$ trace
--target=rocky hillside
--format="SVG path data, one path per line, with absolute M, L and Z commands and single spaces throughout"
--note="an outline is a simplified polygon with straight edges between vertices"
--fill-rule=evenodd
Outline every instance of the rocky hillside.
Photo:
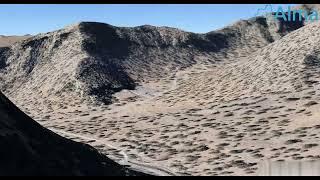
M 197 175 L 245 175 L 257 173 L 258 164 L 264 160 L 284 161 L 297 160 L 319 160 L 319 125 L 320 75 L 319 22 L 308 24 L 304 22 L 286 22 L 280 19 L 276 21 L 267 17 L 256 17 L 248 20 L 243 20 L 219 30 L 202 34 L 198 34 L 167 27 L 142 26 L 131 28 L 117 27 L 102 23 L 84 22 L 57 31 L 39 35 L 15 44 L 10 47 L 0 48 L 0 87 L 11 99 L 43 125 L 62 135 L 78 137 L 79 141 L 92 140 L 91 145 L 98 148 L 101 153 L 112 154 L 118 159 L 139 164 L 172 174 Z M 91 102 L 108 104 L 108 106 L 92 106 Z M 119 98 L 115 104 L 112 98 Z M 118 151 L 111 152 L 110 148 Z
M 278 162 L 305 161 L 319 161 L 320 115 L 319 111 L 320 93 L 320 38 L 319 34 L 320 22 L 315 22 L 307 25 L 266 46 L 247 56 L 231 63 L 205 67 L 197 66 L 181 71 L 177 75 L 177 82 L 164 93 L 157 96 L 115 107 L 94 111 L 84 111 L 87 115 L 83 117 L 76 113 L 67 113 L 71 110 L 63 111 L 70 117 L 68 121 L 59 120 L 60 114 L 53 118 L 46 121 L 46 127 L 56 127 L 68 130 L 70 126 L 79 134 L 94 134 L 126 148 L 126 152 L 139 155 L 143 154 L 156 164 L 168 167 L 175 173 L 181 173 L 191 175 L 257 175 L 259 163 L 265 161 Z M 107 128 L 108 133 L 104 134 Z
M 142 173 L 138 173 L 127 169 L 115 163 L 99 153 L 90 146 L 72 141 L 61 137 L 42 127 L 22 112 L 5 97 L 0 92 L 0 160 L 0 176 L 9 175 L 65 175 L 87 176 L 92 175 L 122 176 L 137 175 L 143 175 Z
M 188 142 L 201 142 L 209 147 L 198 156 L 199 160 L 182 160 L 181 165 L 191 174 L 223 175 L 227 173 L 233 175 L 244 175 L 257 173 L 258 164 L 264 160 L 275 161 L 306 161 L 319 160 L 319 121 L 320 81 L 320 49 L 319 22 L 315 22 L 295 31 L 240 60 L 217 68 L 209 68 L 197 74 L 190 73 L 187 80 L 181 80 L 178 87 L 162 96 L 149 102 L 143 102 L 141 107 L 135 107 L 133 112 L 119 112 L 113 117 L 132 117 L 129 121 L 140 122 L 140 120 L 147 119 L 142 124 L 152 120 L 161 124 L 149 124 L 148 128 L 155 129 L 148 133 L 159 133 L 158 129 L 163 129 L 160 134 L 164 137 L 170 137 L 158 143 L 178 142 L 180 138 L 172 139 L 173 135 L 181 130 L 177 127 L 172 127 L 180 123 L 190 131 L 185 136 L 184 140 Z M 186 153 L 178 153 L 169 160 L 174 166 L 174 162 L 189 156 L 194 156 L 194 151 Z M 150 144 L 154 137 L 149 138 L 135 138 L 134 140 L 140 142 L 150 140 L 145 144 Z M 216 170 L 204 172 L 205 168 L 200 168 L 199 165 Z M 137 131 L 143 129 L 133 125 L 131 131 Z M 196 144 L 192 147 L 185 145 L 184 149 L 197 147 Z M 174 150 L 182 149 L 178 144 Z M 166 150 L 174 151 L 172 146 Z M 202 165 L 205 160 L 207 165 Z M 114 136 L 120 136 L 120 132 Z M 163 149 L 162 154 L 167 153 Z M 188 167 L 187 163 L 193 164 Z M 207 161 L 208 157 L 213 158 Z M 196 136 L 192 132 L 197 132 Z
M 202 78 L 194 76 L 195 79 L 204 79 L 205 82 L 203 86 L 189 85 L 196 87 L 192 90 L 199 88 L 208 88 L 207 84 L 216 84 L 216 86 L 212 86 L 212 90 L 208 91 L 208 89 L 196 90 L 200 93 L 206 92 L 224 97 L 232 98 L 240 96 L 246 92 L 252 95 L 255 93 L 273 93 L 297 91 L 303 90 L 303 87 L 308 87 L 313 88 L 318 87 L 319 82 L 313 79 L 318 79 L 319 63 L 319 51 L 318 44 L 320 44 L 320 40 L 318 34 L 319 23 L 315 22 L 289 34 L 283 38 L 262 48 L 243 59 L 227 65 L 222 69 L 216 70 L 215 76 L 207 80 L 204 78 L 209 74 L 201 74 Z M 219 80 L 222 76 L 224 79 Z
M 1 90 L 14 99 L 22 99 L 23 103 L 27 101 L 26 97 L 35 97 L 49 101 L 54 99 L 54 103 L 61 103 L 66 96 L 82 101 L 97 102 L 108 104 L 112 101 L 112 94 L 124 89 L 134 89 L 139 83 L 154 81 L 172 75 L 174 71 L 185 68 L 198 63 L 210 64 L 218 62 L 222 59 L 236 60 L 237 58 L 246 56 L 250 53 L 278 39 L 289 32 L 300 27 L 300 25 L 296 25 L 292 28 L 281 30 L 283 26 L 293 26 L 284 22 L 274 22 L 262 17 L 258 17 L 248 20 L 244 20 L 220 30 L 202 34 L 198 34 L 182 31 L 178 29 L 163 27 L 144 26 L 132 28 L 121 28 L 102 23 L 84 22 L 54 32 L 38 35 L 6 48 L 0 48 L 0 84 Z

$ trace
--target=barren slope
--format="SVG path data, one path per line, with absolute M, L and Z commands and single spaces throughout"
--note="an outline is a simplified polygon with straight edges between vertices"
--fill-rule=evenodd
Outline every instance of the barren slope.
M 100 23 L 82 23 L 51 33 L 37 35 L 11 47 L 0 49 L 0 78 L 2 79 L 1 88 L 8 96 L 26 102 L 32 98 L 46 100 L 45 105 L 51 104 L 60 106 L 67 97 L 79 102 L 102 102 L 108 104 L 112 102 L 111 97 L 114 93 L 126 89 L 132 90 L 138 85 L 151 81 L 156 81 L 173 75 L 175 71 L 188 67 L 198 63 L 209 64 L 215 63 L 224 59 L 232 59 L 245 56 L 264 46 L 294 29 L 298 28 L 303 25 L 295 25 L 291 28 L 282 29 L 284 22 L 272 23 L 262 17 L 244 20 L 218 31 L 202 34 L 196 34 L 182 31 L 177 29 L 162 27 L 143 26 L 134 28 L 120 28 Z M 284 26 L 292 27 L 291 23 Z
M 318 159 L 314 153 L 317 149 L 314 141 L 315 135 L 308 137 L 305 130 L 317 131 L 317 123 L 312 118 L 317 116 L 316 111 L 317 91 L 311 88 L 317 84 L 316 76 L 311 72 L 317 72 L 317 35 L 318 23 L 300 29 L 304 23 L 287 23 L 258 17 L 248 20 L 244 20 L 220 30 L 203 34 L 196 34 L 171 28 L 146 26 L 131 28 L 120 28 L 100 23 L 82 23 L 51 33 L 39 35 L 8 48 L 0 50 L 0 69 L 1 87 L 7 95 L 43 125 L 64 135 L 78 135 L 78 141 L 94 140 L 91 144 L 107 155 L 121 159 L 125 156 L 161 169 L 167 169 L 175 173 L 193 175 L 236 175 L 253 174 L 257 172 L 257 163 L 264 159 L 272 158 L 278 160 L 300 158 Z M 110 152 L 107 144 L 97 144 L 98 141 L 111 143 L 122 149 L 122 153 Z M 306 122 L 299 122 L 308 117 L 310 127 L 302 128 Z M 94 105 L 89 102 L 103 102 L 110 105 Z M 294 144 L 288 149 L 283 145 L 287 143 Z
M 138 144 L 137 152 L 148 152 L 148 156 L 170 166 L 177 171 L 192 174 L 222 175 L 227 174 L 236 175 L 255 174 L 259 163 L 264 160 L 284 161 L 301 160 L 319 160 L 319 128 L 320 124 L 319 120 L 320 80 L 319 73 L 320 69 L 319 46 L 320 41 L 319 30 L 320 24 L 317 22 L 300 29 L 271 44 L 247 57 L 230 64 L 216 67 L 203 67 L 193 68 L 183 73 L 176 88 L 154 99 L 114 109 L 105 114 L 115 122 L 123 121 L 127 122 L 123 124 L 116 123 L 117 127 L 108 138 L 118 140 L 119 144 L 128 145 L 128 150 Z M 112 126 L 111 121 L 105 120 L 105 126 Z M 127 129 L 120 132 L 116 129 Z M 126 124 L 130 122 L 130 127 Z
M 205 175 L 241 175 L 257 173 L 258 163 L 264 160 L 317 160 L 319 151 L 318 136 L 320 123 L 318 122 L 319 114 L 319 52 L 318 45 L 320 41 L 318 34 L 319 23 L 314 23 L 293 32 L 281 39 L 244 58 L 239 58 L 232 63 L 207 66 L 199 64 L 181 71 L 175 75 L 167 90 L 152 97 L 145 97 L 138 101 L 115 105 L 107 108 L 103 106 L 93 108 L 70 108 L 52 113 L 48 120 L 43 122 L 45 126 L 66 131 L 107 140 L 125 149 L 131 157 L 141 161 L 146 161 L 178 173 L 194 175 L 200 174 Z M 64 121 L 62 117 L 70 117 Z

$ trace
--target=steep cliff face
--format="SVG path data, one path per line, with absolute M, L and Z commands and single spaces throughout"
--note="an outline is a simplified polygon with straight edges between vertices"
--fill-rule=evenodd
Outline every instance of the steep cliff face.
M 215 63 L 223 59 L 236 61 L 238 57 L 243 57 L 272 42 L 300 26 L 297 26 L 286 31 L 278 32 L 279 24 L 285 22 L 271 23 L 265 17 L 258 17 L 248 20 L 244 20 L 220 30 L 203 34 L 197 34 L 166 27 L 143 26 L 132 28 L 115 27 L 107 24 L 90 22 L 84 22 L 50 33 L 37 35 L 15 44 L 10 47 L 0 49 L 0 77 L 2 81 L 0 87 L 8 96 L 27 101 L 26 97 L 34 96 L 45 99 L 54 99 L 55 103 L 63 102 L 67 96 L 80 101 L 96 102 L 111 104 L 113 94 L 124 89 L 133 89 L 142 82 L 157 80 L 172 75 L 174 71 L 188 67 L 198 63 Z
M 42 127 L 22 112 L 1 93 L 0 94 L 0 164 L 0 175 L 56 175 L 74 175 L 78 176 L 97 175 L 122 176 L 135 175 L 142 175 L 144 174 L 129 170 L 115 163 L 99 153 L 92 147 L 63 138 Z

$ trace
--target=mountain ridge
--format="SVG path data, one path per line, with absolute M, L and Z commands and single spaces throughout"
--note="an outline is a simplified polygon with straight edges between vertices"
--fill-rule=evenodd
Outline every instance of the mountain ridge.
M 185 32 L 175 28 L 147 26 L 140 26 L 132 28 L 120 28 L 105 23 L 87 22 L 81 22 L 56 31 L 37 35 L 22 41 L 0 51 L 1 60 L 0 79 L 4 79 L 0 89 L 10 96 L 30 96 L 26 94 L 16 94 L 21 89 L 33 89 L 41 94 L 45 97 L 57 94 L 61 97 L 62 91 L 68 91 L 76 97 L 85 97 L 81 100 L 107 104 L 112 103 L 112 95 L 124 89 L 133 90 L 141 83 L 156 80 L 168 76 L 178 69 L 186 68 L 198 63 L 206 63 L 210 64 L 218 62 L 221 58 L 230 59 L 236 59 L 256 50 L 279 38 L 289 32 L 277 32 L 279 25 L 262 17 L 258 17 L 248 20 L 244 20 L 218 31 L 201 34 Z M 245 51 L 237 51 L 240 47 Z M 62 71 L 56 75 L 55 71 Z M 43 72 L 49 73 L 47 75 L 41 74 Z M 198 57 L 202 58 L 200 62 Z M 255 31 L 258 27 L 259 31 Z

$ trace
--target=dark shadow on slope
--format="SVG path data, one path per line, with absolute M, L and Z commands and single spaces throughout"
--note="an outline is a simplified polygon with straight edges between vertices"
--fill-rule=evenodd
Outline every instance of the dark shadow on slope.
M 106 61 L 102 60 L 98 57 L 94 59 L 89 58 L 81 62 L 81 63 L 77 69 L 77 78 L 84 82 L 86 87 L 86 93 L 91 96 L 96 97 L 99 101 L 105 103 L 103 104 L 108 104 L 112 103 L 111 100 L 113 94 L 120 91 L 124 89 L 134 90 L 136 86 L 135 82 L 123 71 L 123 69 L 116 64 L 111 62 L 106 63 Z
M 229 41 L 227 41 L 235 35 L 232 33 L 225 35 L 227 34 L 224 34 L 216 32 L 211 32 L 209 33 L 204 35 L 196 34 L 190 34 L 189 38 L 188 39 L 183 45 L 183 47 L 192 47 L 200 51 L 208 53 L 213 53 L 218 52 L 222 49 L 228 48 L 229 46 Z
M 269 26 L 267 22 L 267 19 L 264 17 L 258 17 L 255 19 L 255 23 L 256 22 L 262 26 L 262 28 L 259 28 L 260 32 L 264 38 L 265 39 L 270 43 L 274 42 L 275 41 L 271 34 L 269 30 Z
M 300 28 L 304 26 L 305 19 L 303 18 L 305 17 L 300 16 L 299 13 L 295 13 L 291 12 L 290 17 L 291 17 L 291 21 L 287 21 L 289 20 L 289 14 L 287 13 L 286 12 L 285 16 L 287 20 L 286 22 L 285 19 L 281 17 L 277 18 L 279 22 L 280 26 L 278 32 L 280 34 L 285 35 L 285 33 L 290 32 L 291 32 Z M 273 15 L 276 15 L 276 13 L 273 13 Z M 293 18 L 295 18 L 295 21 L 293 21 Z M 280 14 L 279 14 L 280 16 L 282 15 Z
M 7 58 L 10 54 L 10 48 L 6 47 L 0 47 L 0 70 L 6 67 L 7 65 L 6 60 L 6 56 Z
M 87 36 L 84 42 L 83 43 L 83 47 L 85 51 L 92 55 L 99 55 L 104 54 L 109 56 L 109 58 L 114 57 L 123 57 L 128 55 L 130 43 L 125 39 L 121 38 L 117 32 L 116 28 L 110 25 L 102 23 L 93 23 L 85 22 L 87 23 L 82 23 L 79 25 L 80 29 L 80 33 L 81 32 Z

